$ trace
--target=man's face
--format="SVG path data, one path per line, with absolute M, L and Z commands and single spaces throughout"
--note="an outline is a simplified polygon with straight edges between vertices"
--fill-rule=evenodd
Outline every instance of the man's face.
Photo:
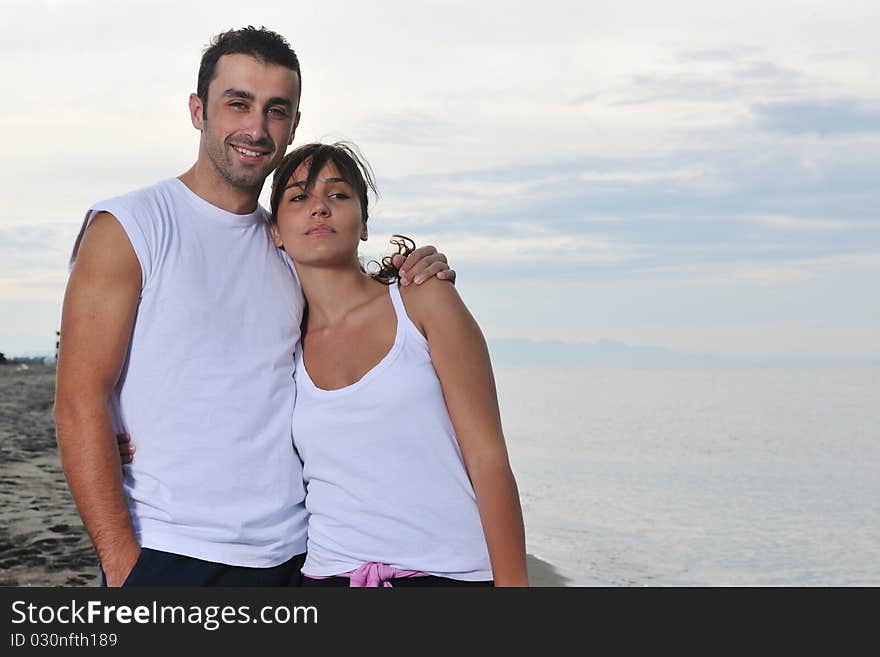
M 226 183 L 237 188 L 261 188 L 266 177 L 276 168 L 292 141 L 299 118 L 298 106 L 299 78 L 295 72 L 280 65 L 263 63 L 247 54 L 223 55 L 217 63 L 214 79 L 210 82 L 206 108 L 195 94 L 190 98 L 190 111 L 194 126 L 202 131 L 202 150 L 199 156 L 205 155 Z

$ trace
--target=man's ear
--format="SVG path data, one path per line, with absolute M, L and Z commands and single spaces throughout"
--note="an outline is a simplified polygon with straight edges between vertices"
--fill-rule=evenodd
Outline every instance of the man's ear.
M 204 131 L 204 108 L 201 98 L 195 93 L 191 93 L 189 99 L 189 111 L 191 120 L 193 127 L 200 131 Z
M 281 237 L 279 228 L 277 223 L 272 223 L 272 229 L 275 246 L 279 248 L 283 249 L 283 242 Z
M 300 121 L 301 117 L 301 112 L 297 111 L 292 127 L 290 135 L 288 142 L 288 146 L 291 145 L 294 139 L 295 133 Z

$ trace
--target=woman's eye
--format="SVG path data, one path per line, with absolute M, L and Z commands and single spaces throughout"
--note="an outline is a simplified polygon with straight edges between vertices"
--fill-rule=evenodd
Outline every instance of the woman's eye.
M 347 194 L 343 192 L 335 192 L 330 195 L 331 198 L 343 199 L 347 199 L 351 197 Z
M 302 201 L 306 199 L 306 195 L 304 194 L 299 194 L 292 196 L 290 199 L 291 202 L 297 202 Z

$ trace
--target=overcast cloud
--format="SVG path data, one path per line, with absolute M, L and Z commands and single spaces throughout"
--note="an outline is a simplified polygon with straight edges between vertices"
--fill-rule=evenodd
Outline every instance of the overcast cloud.
M 266 25 L 289 37 L 303 66 L 303 118 L 295 143 L 342 138 L 357 142 L 372 163 L 380 186 L 368 255 L 381 255 L 393 231 L 439 245 L 460 274 L 458 286 L 489 338 L 523 338 L 591 342 L 602 337 L 710 354 L 880 358 L 880 311 L 875 299 L 880 275 L 880 92 L 878 88 L 880 5 L 872 2 L 751 2 L 471 2 L 278 3 L 87 2 L 6 0 L 0 34 L 7 97 L 0 112 L 9 159 L 0 179 L 0 352 L 49 353 L 54 346 L 69 249 L 90 203 L 184 172 L 195 158 L 198 137 L 187 119 L 186 98 L 193 89 L 201 50 L 215 32 L 248 24 Z

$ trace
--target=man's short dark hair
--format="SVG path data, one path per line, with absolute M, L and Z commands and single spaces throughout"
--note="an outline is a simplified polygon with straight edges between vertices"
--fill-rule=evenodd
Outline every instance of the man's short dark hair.
M 262 26 L 258 29 L 251 25 L 240 29 L 223 32 L 215 36 L 203 53 L 198 75 L 197 94 L 202 102 L 204 116 L 206 112 L 209 84 L 214 79 L 217 62 L 223 55 L 234 54 L 246 54 L 264 63 L 280 65 L 296 72 L 300 82 L 300 96 L 302 82 L 300 66 L 297 56 L 286 39 L 277 33 Z

